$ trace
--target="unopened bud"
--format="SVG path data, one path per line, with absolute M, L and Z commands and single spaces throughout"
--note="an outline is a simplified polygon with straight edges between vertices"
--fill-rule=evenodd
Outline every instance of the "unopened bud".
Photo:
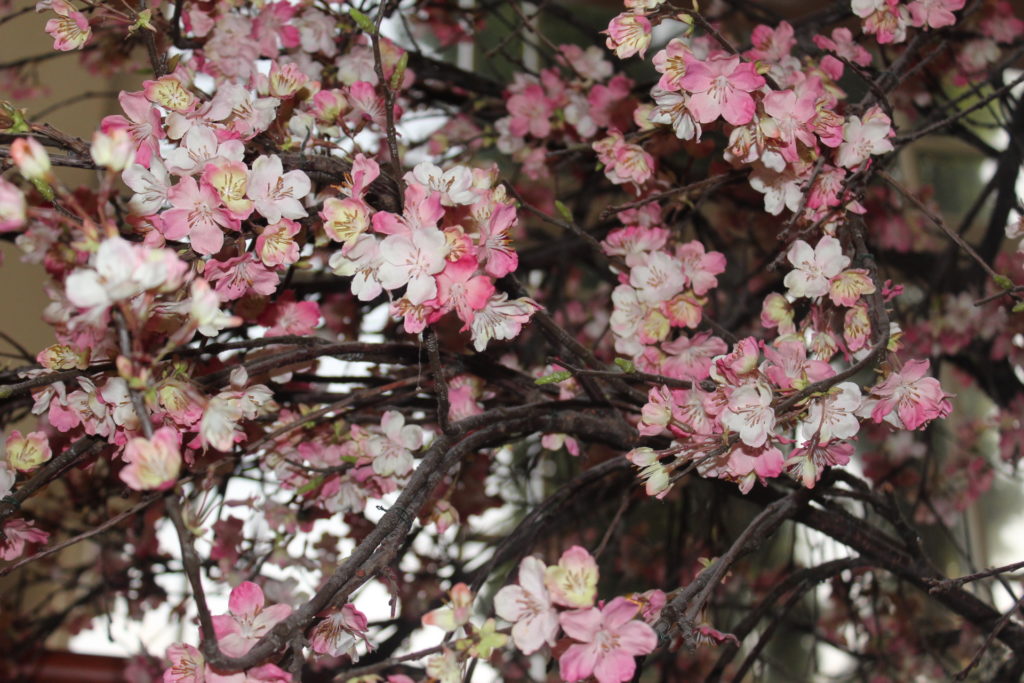
M 19 138 L 12 143 L 10 150 L 11 157 L 21 174 L 29 181 L 48 180 L 51 173 L 51 165 L 49 157 L 42 145 L 33 138 Z

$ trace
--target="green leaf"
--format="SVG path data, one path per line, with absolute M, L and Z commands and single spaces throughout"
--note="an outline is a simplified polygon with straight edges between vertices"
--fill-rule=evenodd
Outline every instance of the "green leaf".
M 353 7 L 349 12 L 349 15 L 358 27 L 370 34 L 376 34 L 376 28 L 368 16 Z
M 632 373 L 636 372 L 636 368 L 633 362 L 625 358 L 618 358 L 618 357 L 614 359 L 614 364 L 620 368 L 626 373 Z
M 1013 306 L 1012 311 L 1014 313 L 1024 312 L 1024 301 L 1020 301 Z
M 1015 285 L 1012 280 L 1008 277 L 1000 274 L 995 274 L 992 279 L 995 283 L 1001 288 L 1005 290 L 1013 289 Z
M 408 52 L 403 53 L 396 66 L 390 81 L 390 86 L 391 90 L 396 91 L 400 89 L 408 62 L 409 57 Z
M 312 491 L 319 487 L 322 483 L 324 479 L 324 475 L 316 475 L 310 479 L 307 483 L 300 487 L 296 491 L 298 494 L 303 495 Z
M 572 373 L 568 371 L 558 371 L 535 380 L 535 384 L 540 385 L 559 383 L 572 378 Z
M 562 218 L 566 221 L 571 223 L 574 219 L 571 211 L 564 203 L 559 200 L 555 200 L 555 206 L 559 213 Z
M 24 110 L 18 109 L 6 101 L 0 101 L 0 127 L 7 126 L 3 128 L 3 132 L 12 133 L 19 133 L 30 132 L 31 129 L 24 116 Z

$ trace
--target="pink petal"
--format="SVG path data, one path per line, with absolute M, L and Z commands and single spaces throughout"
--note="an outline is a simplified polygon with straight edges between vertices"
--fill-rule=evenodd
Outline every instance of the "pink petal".
M 599 683 L 620 683 L 631 679 L 635 671 L 635 659 L 628 653 L 620 648 L 604 654 L 597 662 L 593 672 Z
M 572 610 L 560 613 L 560 622 L 562 627 L 569 636 L 579 641 L 590 642 L 594 640 L 603 626 L 603 618 L 601 612 L 596 608 L 592 608 Z
M 264 593 L 258 585 L 249 581 L 240 584 L 232 590 L 229 599 L 229 611 L 236 616 L 245 616 L 252 617 L 263 608 L 265 601 Z
M 620 648 L 633 656 L 647 654 L 653 651 L 657 646 L 657 636 L 653 629 L 644 622 L 634 620 L 625 624 L 617 630 L 616 635 L 618 636 Z
M 584 679 L 591 675 L 597 662 L 597 647 L 590 645 L 574 644 L 569 647 L 559 660 L 560 673 L 563 680 L 570 683 Z

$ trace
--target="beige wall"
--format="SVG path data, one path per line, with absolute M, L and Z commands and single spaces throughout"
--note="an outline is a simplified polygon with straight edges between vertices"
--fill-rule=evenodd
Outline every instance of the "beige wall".
M 45 277 L 40 266 L 20 263 L 20 250 L 7 242 L 0 245 L 4 263 L 0 268 L 0 330 L 13 337 L 33 353 L 54 342 L 52 331 L 39 318 L 47 300 L 41 287 Z M 46 84 L 51 92 L 47 97 L 30 100 L 15 100 L 0 84 L 0 97 L 23 109 L 31 115 L 72 96 L 88 92 L 109 92 L 116 89 L 117 79 L 127 84 L 138 77 L 110 79 L 93 76 L 78 64 L 79 53 L 69 53 L 40 64 L 32 69 L 40 83 Z M 46 53 L 52 49 L 52 38 L 43 30 L 47 19 L 53 16 L 52 12 L 36 13 L 32 12 L 0 25 L 0 64 L 29 56 Z M 68 133 L 87 139 L 103 116 L 119 109 L 116 99 L 108 96 L 82 100 L 49 114 L 42 120 Z M 60 175 L 69 184 L 75 185 L 92 182 L 92 173 L 65 170 Z M 0 340 L 0 352 L 14 351 L 7 342 Z M 5 367 L 18 361 L 0 356 L 0 361 Z M 15 4 L 15 10 L 33 4 L 21 1 Z

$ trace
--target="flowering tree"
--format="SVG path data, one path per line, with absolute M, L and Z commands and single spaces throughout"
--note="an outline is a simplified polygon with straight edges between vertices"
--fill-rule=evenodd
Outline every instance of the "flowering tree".
M 34 354 L 6 335 L 20 355 L 0 374 L 0 417 L 6 426 L 0 473 L 0 574 L 20 587 L 0 597 L 8 677 L 56 630 L 77 631 L 123 604 L 132 618 L 161 609 L 182 635 L 165 650 L 139 653 L 127 676 L 137 681 L 468 680 L 471 676 L 618 683 L 659 671 L 664 680 L 741 680 L 753 667 L 787 680 L 810 679 L 827 658 L 841 675 L 893 681 L 954 675 L 1016 681 L 1024 671 L 1024 626 L 976 586 L 1001 581 L 1021 564 L 979 572 L 967 551 L 957 566 L 921 535 L 951 527 L 1022 456 L 1024 256 L 1005 242 L 1024 234 L 1017 212 L 1024 109 L 1008 69 L 1021 59 L 1024 23 L 998 0 L 839 0 L 787 18 L 757 3 L 627 0 L 593 28 L 567 3 L 400 1 L 100 3 L 44 0 L 37 5 L 56 51 L 78 51 L 89 69 L 144 73 L 87 142 L 61 132 L 13 101 L 0 103 L 0 234 L 45 270 L 54 343 Z M 918 140 L 958 138 L 994 168 L 955 222 L 942 198 L 907 180 Z M 28 59 L 5 65 L 4 84 L 19 99 L 36 89 Z M 69 187 L 58 167 L 95 169 L 93 187 Z M 832 541 L 830 560 L 805 551 Z

